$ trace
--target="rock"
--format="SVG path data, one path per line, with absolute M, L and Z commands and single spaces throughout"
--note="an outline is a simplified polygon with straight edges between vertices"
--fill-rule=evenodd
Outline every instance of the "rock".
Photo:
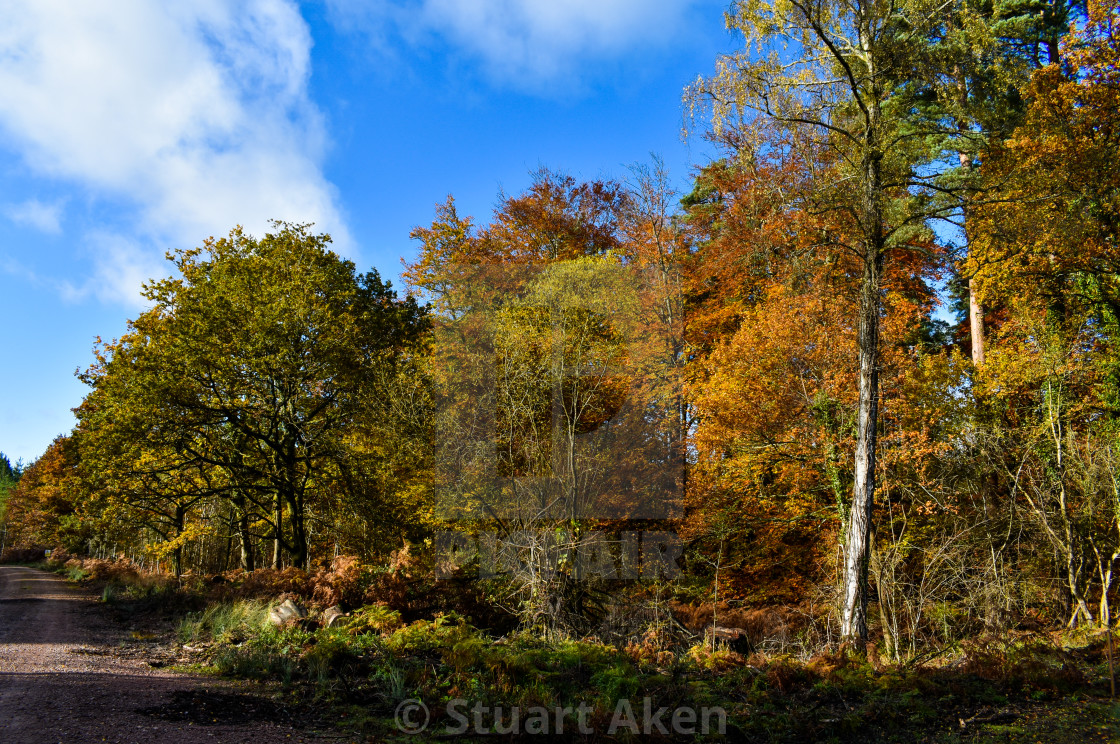
M 323 627 L 328 628 L 332 628 L 339 627 L 345 624 L 349 616 L 337 605 L 326 609 L 323 613 L 322 618 Z
M 272 625 L 279 626 L 283 625 L 293 620 L 298 620 L 307 617 L 307 611 L 302 607 L 293 601 L 288 599 L 271 609 L 269 615 L 269 621 Z
M 737 640 L 741 637 L 746 635 L 746 631 L 740 628 L 713 626 L 710 629 L 711 634 L 716 640 L 733 641 Z
M 746 630 L 742 628 L 730 627 L 712 626 L 709 630 L 711 638 L 718 642 L 726 643 L 729 648 L 737 653 L 749 655 L 754 652 L 754 644 L 751 642 Z

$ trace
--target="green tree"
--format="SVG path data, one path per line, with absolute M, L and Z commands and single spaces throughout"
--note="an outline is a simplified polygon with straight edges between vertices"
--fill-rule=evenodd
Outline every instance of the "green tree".
M 967 256 L 970 240 L 969 224 L 974 208 L 1002 195 L 985 190 L 978 168 L 1021 122 L 1025 112 L 1024 98 L 1032 70 L 1060 62 L 1060 40 L 1068 33 L 1072 9 L 1067 0 L 1023 3 L 1018 0 L 958 0 L 938 6 L 939 21 L 930 26 L 923 62 L 914 71 L 910 88 L 913 101 L 909 107 L 916 130 L 934 137 L 933 147 L 943 149 L 941 167 L 933 166 L 937 188 L 934 197 L 948 208 L 945 218 L 956 226 L 963 241 L 962 252 Z M 960 300 L 959 314 L 967 324 L 973 362 L 977 366 L 984 364 L 984 309 L 978 299 L 978 282 L 966 270 L 955 288 Z
M 18 462 L 13 466 L 8 457 L 0 451 L 0 525 L 3 525 L 10 491 L 14 489 L 18 483 L 22 470 L 22 463 Z M 2 554 L 6 541 L 0 536 L 0 554 Z
M 202 498 L 222 493 L 234 507 L 243 530 L 251 513 L 268 524 L 273 542 L 272 566 L 279 567 L 285 553 L 297 567 L 309 564 L 309 514 L 315 506 L 326 511 L 329 498 L 348 482 L 342 476 L 352 464 L 356 445 L 350 437 L 358 422 L 390 411 L 382 404 L 385 385 L 425 331 L 425 313 L 412 299 L 400 300 L 376 272 L 358 274 L 353 264 L 329 250 L 330 236 L 312 234 L 306 226 L 274 222 L 275 231 L 257 240 L 237 228 L 227 238 L 207 240 L 202 248 L 178 251 L 171 257 L 179 277 L 148 283 L 143 294 L 154 306 L 133 322 L 127 336 L 99 350 L 98 361 L 82 378 L 94 389 L 79 415 L 91 441 L 108 432 L 97 449 L 108 458 L 126 461 L 118 484 L 136 503 L 153 499 L 163 506 L 144 510 L 177 535 L 183 531 L 182 512 Z M 127 416 L 118 422 L 112 413 L 119 408 Z

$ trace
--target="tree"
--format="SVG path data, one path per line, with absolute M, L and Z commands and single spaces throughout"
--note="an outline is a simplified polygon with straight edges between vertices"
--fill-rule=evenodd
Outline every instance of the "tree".
M 1023 96 L 1031 71 L 1059 61 L 1059 41 L 1069 29 L 1070 8 L 1065 0 L 1042 4 L 960 1 L 937 5 L 938 22 L 931 24 L 923 58 L 910 84 L 913 98 L 912 117 L 917 131 L 924 131 L 936 138 L 939 129 L 946 158 L 942 161 L 938 198 L 947 208 L 945 219 L 958 227 L 966 257 L 970 241 L 969 223 L 974 204 L 1003 196 L 985 191 L 978 169 L 989 155 L 992 144 L 1002 142 L 1023 119 Z M 972 357 L 975 367 L 984 364 L 984 310 L 978 298 L 978 282 L 966 272 L 962 316 L 966 317 Z
M 442 497 L 440 515 L 449 526 L 471 534 L 485 528 L 497 532 L 496 549 L 517 572 L 527 620 L 552 627 L 583 628 L 596 614 L 585 565 L 603 545 L 597 528 L 613 529 L 629 519 L 669 516 L 683 482 L 684 414 L 682 368 L 684 362 L 682 305 L 674 253 L 679 238 L 670 223 L 665 188 L 652 173 L 639 174 L 641 197 L 612 182 L 580 184 L 567 177 L 541 170 L 525 194 L 502 199 L 490 223 L 476 230 L 471 220 L 459 217 L 450 198 L 431 226 L 412 232 L 423 244 L 418 260 L 404 272 L 413 287 L 432 298 L 437 324 L 430 354 L 438 398 L 436 481 Z
M 1049 58 L 1062 61 L 1036 70 L 1024 91 L 1026 103 L 1021 125 L 992 152 L 979 170 L 985 187 L 999 190 L 1002 198 L 975 209 L 973 244 L 966 268 L 975 278 L 979 296 L 988 304 L 1000 308 L 1000 324 L 992 335 L 990 362 L 975 384 L 988 397 L 989 420 L 985 427 L 994 454 L 988 457 L 995 475 L 1031 518 L 1031 526 L 1053 552 L 1060 596 L 1071 625 L 1093 621 L 1088 599 L 1093 581 L 1099 581 L 1101 623 L 1108 623 L 1107 596 L 1117 555 L 1113 546 L 1115 479 L 1112 474 L 1120 396 L 1120 262 L 1117 249 L 1120 134 L 1120 37 L 1116 32 L 1117 5 L 1113 2 L 1089 3 L 1084 21 Z
M 116 488 L 129 494 L 130 502 L 179 534 L 184 510 L 202 498 L 221 493 L 238 510 L 244 549 L 251 510 L 270 527 L 275 568 L 286 552 L 296 566 L 306 566 L 309 558 L 308 516 L 344 479 L 354 443 L 347 438 L 358 420 L 369 418 L 383 401 L 381 385 L 391 378 L 425 330 L 425 313 L 410 299 L 400 301 L 376 273 L 358 274 L 353 264 L 328 250 L 329 236 L 311 234 L 306 226 L 275 223 L 276 231 L 257 240 L 234 228 L 228 238 L 207 240 L 202 248 L 177 251 L 172 258 L 180 277 L 147 283 L 143 294 L 154 306 L 132 323 L 128 335 L 98 351 L 98 361 L 82 378 L 94 389 L 79 416 L 101 456 L 118 463 Z
M 787 197 L 810 188 L 813 169 L 787 156 L 777 144 L 749 162 L 728 158 L 700 172 L 695 193 L 688 199 L 689 222 L 698 246 L 688 265 L 690 335 L 696 359 L 691 398 L 696 411 L 694 446 L 698 459 L 691 474 L 689 534 L 700 549 L 713 544 L 734 567 L 724 572 L 725 596 L 755 603 L 794 601 L 828 579 L 836 520 L 849 508 L 844 482 L 851 478 L 858 391 L 858 367 L 849 350 L 855 341 L 858 288 L 848 278 L 859 273 L 858 257 L 840 247 L 817 243 L 829 227 L 830 215 L 815 215 Z M 931 317 L 943 254 L 931 246 L 928 252 L 902 251 L 884 268 L 882 317 L 880 481 L 895 493 L 919 487 L 922 471 L 938 452 L 940 427 L 929 422 L 946 408 L 938 396 L 941 375 L 950 376 L 956 360 L 942 352 Z
M 795 0 L 788 2 L 736 2 L 728 16 L 729 26 L 745 35 L 748 50 L 718 59 L 716 76 L 698 81 L 685 94 L 694 106 L 711 105 L 715 137 L 730 129 L 739 130 L 733 139 L 745 161 L 766 153 L 776 143 L 811 174 L 808 189 L 790 196 L 807 214 L 831 214 L 830 224 L 817 239 L 824 245 L 843 247 L 858 259 L 858 305 L 856 338 L 859 360 L 857 431 L 852 502 L 846 531 L 841 635 L 862 641 L 866 639 L 867 578 L 876 477 L 876 450 L 879 414 L 880 334 L 883 271 L 889 253 L 927 249 L 929 242 L 924 222 L 945 210 L 930 204 L 929 191 L 937 185 L 918 167 L 934 158 L 927 133 L 914 131 L 906 111 L 912 72 L 922 59 L 923 45 L 937 21 L 935 7 L 916 2 L 895 4 L 855 1 Z
M 995 302 L 1024 295 L 1039 298 L 1061 314 L 1077 306 L 1105 314 L 1104 320 L 1120 318 L 1120 296 L 1116 277 L 1120 275 L 1120 254 L 1117 250 L 1117 235 L 1120 230 L 1120 206 L 1117 202 L 1120 174 L 1116 164 L 1120 149 L 1120 38 L 1115 26 L 1117 7 L 1113 2 L 1090 3 L 1086 26 L 1071 40 L 1064 67 L 1052 65 L 1035 72 L 1028 90 L 1029 108 L 1022 125 L 985 164 L 986 181 L 1001 186 L 1005 199 L 985 207 L 977 217 L 977 245 L 967 267 L 979 278 L 981 294 Z
M 44 453 L 22 472 L 18 482 L 8 495 L 3 521 L 7 546 L 19 548 L 41 548 L 59 545 L 73 549 L 80 547 L 83 537 L 80 523 L 76 516 L 83 495 L 80 481 L 77 475 L 78 454 L 71 437 L 61 436 L 54 440 Z
M 3 521 L 9 492 L 15 487 L 22 473 L 22 462 L 17 462 L 14 467 L 7 456 L 0 452 L 0 522 Z
M 81 476 L 91 497 L 82 514 L 103 538 L 112 537 L 112 544 L 142 550 L 150 548 L 157 559 L 170 556 L 176 577 L 183 573 L 183 546 L 198 535 L 199 524 L 192 513 L 204 500 L 225 494 L 230 489 L 226 473 L 197 456 L 183 442 L 183 434 L 161 396 L 136 353 L 140 348 L 119 343 L 113 345 L 111 359 L 100 349 L 96 385 L 77 410 L 79 423 L 72 437 L 82 456 Z M 152 546 L 144 545 L 147 538 L 154 535 L 158 541 Z

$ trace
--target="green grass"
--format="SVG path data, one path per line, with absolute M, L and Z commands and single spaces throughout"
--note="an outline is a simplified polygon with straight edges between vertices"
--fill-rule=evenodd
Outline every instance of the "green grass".
M 267 628 L 270 604 L 253 600 L 246 600 L 234 602 L 213 604 L 200 613 L 192 613 L 181 620 L 178 627 L 178 636 L 181 642 L 188 643 L 204 640 L 235 644 L 240 642 L 246 638 L 260 634 Z

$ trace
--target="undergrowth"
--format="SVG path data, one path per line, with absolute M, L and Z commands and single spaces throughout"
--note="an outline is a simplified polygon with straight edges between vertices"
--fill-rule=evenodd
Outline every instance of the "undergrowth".
M 756 654 L 747 658 L 725 647 L 698 644 L 678 649 L 618 648 L 590 639 L 542 639 L 525 631 L 496 638 L 455 613 L 403 624 L 398 613 L 376 604 L 354 613 L 348 628 L 324 629 L 306 623 L 277 628 L 267 623 L 267 605 L 250 601 L 215 605 L 184 620 L 178 628 L 183 642 L 213 643 L 212 664 L 223 676 L 277 682 L 318 709 L 335 710 L 349 728 L 380 738 L 396 733 L 393 714 L 405 700 L 424 700 L 431 712 L 430 731 L 435 738 L 456 722 L 447 710 L 448 701 L 462 700 L 525 710 L 587 707 L 589 725 L 596 731 L 608 731 L 621 700 L 653 709 L 725 710 L 727 737 L 755 741 L 958 741 L 962 720 L 981 721 L 1028 716 L 1046 701 L 1074 701 L 1106 693 L 1107 675 L 1091 642 L 1079 650 L 1064 649 L 1041 636 L 980 639 L 952 651 L 934 666 L 876 668 L 864 656 L 846 651 L 819 655 L 806 662 L 793 656 Z M 1108 709 L 1094 711 L 1110 721 Z
M 949 645 L 918 663 L 883 665 L 874 653 L 865 655 L 847 650 L 804 653 L 805 643 L 713 644 L 702 635 L 674 635 L 657 626 L 624 642 L 605 643 L 595 638 L 549 638 L 510 627 L 484 612 L 424 614 L 439 601 L 473 610 L 480 600 L 469 588 L 443 587 L 438 594 L 406 575 L 365 575 L 346 563 L 316 577 L 291 570 L 244 576 L 174 578 L 141 573 L 119 562 L 68 561 L 62 569 L 73 579 L 100 583 L 103 601 L 118 610 L 159 612 L 171 619 L 176 640 L 204 658 L 213 674 L 276 684 L 294 705 L 340 725 L 350 734 L 381 740 L 398 735 L 394 714 L 408 700 L 423 700 L 432 714 L 426 735 L 438 740 L 454 722 L 447 705 L 456 699 L 511 710 L 586 708 L 588 725 L 597 732 L 609 731 L 622 700 L 638 710 L 720 709 L 726 717 L 726 738 L 747 741 L 932 741 L 1082 741 L 1088 733 L 1120 736 L 1120 709 L 1102 701 L 1109 691 L 1106 636 L 1086 631 L 1071 635 L 1016 632 L 980 637 Z M 339 601 L 350 611 L 346 626 L 328 629 L 312 618 L 277 627 L 269 622 L 269 608 L 287 596 L 316 609 Z M 764 636 L 796 637 L 795 620 L 773 612 L 744 613 L 739 617 L 720 615 Z M 709 619 L 701 613 L 684 621 L 699 627 Z M 613 740 L 648 738 L 621 731 Z M 468 599 L 454 603 L 450 591 Z M 380 586 L 381 601 L 369 601 Z

